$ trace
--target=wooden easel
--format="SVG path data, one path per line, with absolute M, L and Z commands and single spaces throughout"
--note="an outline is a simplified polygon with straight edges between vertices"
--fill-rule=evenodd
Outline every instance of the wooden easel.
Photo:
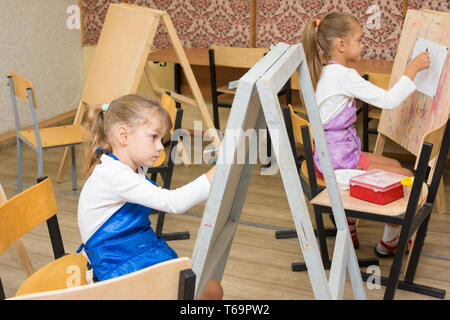
M 374 150 L 374 154 L 382 154 L 386 139 L 389 138 L 417 157 L 420 153 L 424 136 L 447 121 L 450 110 L 450 81 L 446 80 L 450 71 L 450 55 L 447 55 L 447 59 L 442 72 L 437 93 L 434 99 L 417 91 L 411 95 L 398 107 L 392 110 L 382 110 L 378 131 L 379 132 Z M 412 52 L 416 41 L 419 37 L 450 47 L 450 13 L 446 13 L 427 10 L 408 10 L 406 16 L 390 80 L 390 88 L 394 85 L 404 73 L 406 67 L 410 61 Z M 446 211 L 444 184 L 441 178 L 440 188 L 438 192 L 437 205 L 438 212 L 442 213 Z M 433 160 L 430 167 L 434 170 Z
M 342 299 L 347 271 L 352 284 L 355 299 L 367 299 L 339 193 L 338 188 L 316 102 L 314 92 L 302 46 L 280 43 L 270 51 L 240 79 L 227 124 L 225 135 L 218 157 L 217 166 L 192 256 L 192 269 L 197 276 L 196 285 L 196 298 L 200 296 L 211 276 L 220 283 L 222 277 L 238 224 L 253 170 L 249 153 L 258 143 L 256 136 L 249 139 L 249 145 L 246 145 L 246 131 L 268 127 L 291 211 L 313 290 L 316 299 Z M 296 70 L 299 77 L 303 96 L 305 101 L 321 163 L 323 163 L 325 180 L 330 191 L 330 198 L 333 205 L 333 213 L 337 226 L 336 244 L 329 279 L 327 279 L 295 163 L 280 106 L 277 94 Z
M 171 92 L 171 97 L 178 102 L 189 104 L 199 108 L 211 135 L 211 139 L 216 148 L 220 148 L 220 140 L 198 85 L 170 17 L 167 12 L 138 6 L 122 3 L 120 4 L 110 4 L 103 27 L 91 64 L 74 121 L 75 124 L 80 124 L 87 106 L 108 103 L 120 96 L 136 92 L 144 69 L 154 91 L 159 95 L 163 92 L 170 91 L 160 87 L 152 75 L 150 69 L 147 65 L 147 59 L 161 18 L 167 29 L 169 36 L 194 97 L 194 100 L 174 92 Z M 69 157 L 69 151 L 67 147 L 57 175 L 57 182 L 61 182 L 64 176 L 66 164 Z M 185 156 L 182 152 L 183 163 L 189 163 Z

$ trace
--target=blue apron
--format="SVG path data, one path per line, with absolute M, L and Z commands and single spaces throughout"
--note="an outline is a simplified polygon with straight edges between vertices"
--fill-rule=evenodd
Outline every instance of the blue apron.
M 80 252 L 83 248 L 87 255 L 96 277 L 100 281 L 105 280 L 127 274 L 150 266 L 161 262 L 177 258 L 179 257 L 174 250 L 170 248 L 163 238 L 158 238 L 151 227 L 151 222 L 149 216 L 151 209 L 142 205 L 127 202 L 104 223 L 76 252 Z M 118 160 L 112 153 L 107 152 L 108 155 Z M 153 181 L 146 177 L 147 180 L 156 185 Z

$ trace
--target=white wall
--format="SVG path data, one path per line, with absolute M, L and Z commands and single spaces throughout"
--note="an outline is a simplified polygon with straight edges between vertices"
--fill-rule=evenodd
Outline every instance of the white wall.
M 14 130 L 14 120 L 11 107 L 9 89 L 7 85 L 7 76 L 12 69 L 32 81 L 35 88 L 36 98 L 38 106 L 38 121 L 44 120 L 67 111 L 77 108 L 80 99 L 83 86 L 83 69 L 82 62 L 81 29 L 70 30 L 67 26 L 67 21 L 72 14 L 66 12 L 69 6 L 78 4 L 78 0 L 0 0 L 0 78 L 0 134 Z M 18 99 L 21 114 L 22 126 L 31 124 L 28 107 Z

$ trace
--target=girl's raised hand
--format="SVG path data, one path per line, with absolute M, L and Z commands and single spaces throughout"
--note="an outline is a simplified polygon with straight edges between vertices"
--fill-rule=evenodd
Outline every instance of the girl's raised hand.
M 416 56 L 411 62 L 408 66 L 405 72 L 406 77 L 407 75 L 413 81 L 415 77 L 418 72 L 428 68 L 430 64 L 429 52 L 425 51 Z

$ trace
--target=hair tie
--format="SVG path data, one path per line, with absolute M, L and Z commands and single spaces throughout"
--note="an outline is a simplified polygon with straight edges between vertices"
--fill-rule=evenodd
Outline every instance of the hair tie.
M 317 19 L 319 20 L 316 20 L 316 27 L 318 28 L 320 24 L 321 20 Z
M 110 104 L 103 104 L 102 107 L 102 111 L 105 112 L 108 110 Z

